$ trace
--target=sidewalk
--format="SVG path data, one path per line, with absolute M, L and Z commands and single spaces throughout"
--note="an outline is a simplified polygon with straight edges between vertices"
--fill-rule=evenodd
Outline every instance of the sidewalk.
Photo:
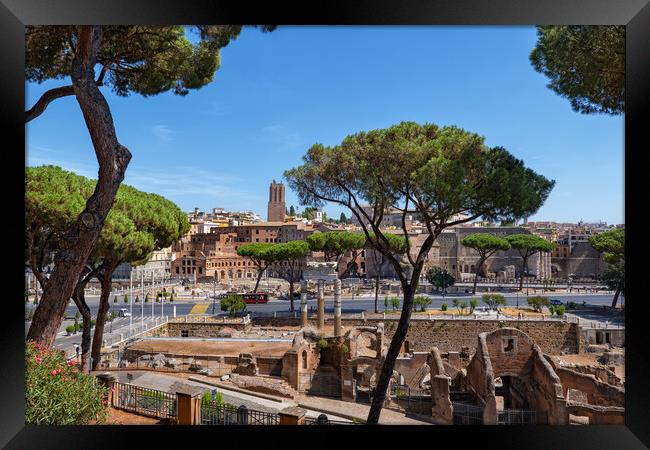
M 322 412 L 327 414 L 331 414 L 350 419 L 354 419 L 365 423 L 370 409 L 370 405 L 367 405 L 319 397 L 300 395 L 294 399 L 300 407 Z M 379 425 L 430 425 L 432 424 L 420 419 L 409 417 L 404 413 L 383 408 L 380 415 Z
M 196 381 L 217 387 L 221 390 L 227 390 L 233 395 L 242 395 L 256 397 L 270 401 L 269 405 L 273 405 L 273 402 L 280 403 L 286 406 L 298 406 L 308 410 L 308 417 L 317 417 L 320 413 L 324 413 L 334 420 L 341 418 L 365 423 L 370 409 L 369 405 L 361 404 L 326 398 L 298 394 L 293 400 L 276 396 L 249 391 L 240 388 L 232 387 L 215 379 L 198 375 L 190 377 L 192 381 Z M 430 425 L 431 423 L 421 419 L 409 417 L 404 413 L 383 408 L 380 417 L 379 425 Z

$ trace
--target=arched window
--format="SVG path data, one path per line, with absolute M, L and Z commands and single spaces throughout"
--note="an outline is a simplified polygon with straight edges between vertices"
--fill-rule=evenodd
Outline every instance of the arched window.
M 303 350 L 302 355 L 302 368 L 306 370 L 307 368 L 307 354 L 306 350 Z

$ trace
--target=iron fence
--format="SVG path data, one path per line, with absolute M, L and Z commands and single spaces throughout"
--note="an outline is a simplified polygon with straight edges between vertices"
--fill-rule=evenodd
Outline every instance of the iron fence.
M 453 418 L 453 425 L 483 425 L 483 410 L 480 406 L 465 402 L 452 402 Z
M 536 410 L 531 410 L 506 409 L 501 411 L 497 411 L 497 425 L 519 425 L 536 424 Z
M 114 385 L 114 392 L 113 407 L 126 410 L 143 415 L 162 418 L 166 419 L 171 418 L 176 418 L 177 412 L 177 400 L 175 394 L 123 383 L 116 382 Z
M 328 418 L 326 414 L 322 414 L 316 418 L 306 417 L 304 423 L 306 425 L 358 425 L 362 423 L 355 421 L 348 421 L 332 420 Z
M 429 391 L 421 389 L 413 388 L 403 385 L 393 385 L 390 392 L 393 403 L 407 411 L 418 413 L 430 413 L 432 404 L 431 395 Z M 372 398 L 372 394 L 369 396 Z
M 249 409 L 243 405 L 239 407 L 230 404 L 220 403 L 210 400 L 205 400 L 201 399 L 201 423 L 205 425 L 279 425 L 279 414 L 256 410 Z

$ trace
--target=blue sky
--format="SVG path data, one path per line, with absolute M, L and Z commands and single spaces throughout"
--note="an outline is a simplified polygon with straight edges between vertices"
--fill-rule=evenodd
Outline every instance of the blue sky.
M 221 66 L 211 84 L 182 98 L 169 93 L 149 98 L 133 95 L 121 99 L 104 87 L 120 140 L 133 154 L 124 182 L 143 190 L 164 195 L 184 209 L 221 207 L 237 210 L 255 210 L 265 218 L 269 182 L 281 179 L 284 170 L 300 164 L 303 153 L 313 144 L 337 145 L 347 134 L 394 125 L 402 121 L 431 122 L 441 125 L 455 125 L 485 136 L 487 145 L 504 147 L 536 171 L 557 182 L 547 202 L 531 220 L 624 222 L 623 161 L 624 129 L 623 116 L 585 115 L 572 111 L 568 101 L 547 89 L 545 77 L 534 71 L 527 58 L 537 39 L 534 27 L 401 26 L 397 27 L 293 27 L 280 27 L 271 34 L 248 28 L 221 52 Z M 26 157 L 28 165 L 54 164 L 96 179 L 98 165 L 76 99 L 69 97 L 52 102 L 44 114 L 27 125 Z M 46 90 L 68 82 L 57 80 L 26 85 L 28 108 Z M 287 205 L 299 205 L 295 195 L 287 190 Z M 324 210 L 337 217 L 342 209 L 330 205 Z

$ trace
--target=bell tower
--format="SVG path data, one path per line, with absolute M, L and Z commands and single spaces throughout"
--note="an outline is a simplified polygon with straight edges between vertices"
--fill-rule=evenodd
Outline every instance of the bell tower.
M 273 180 L 269 189 L 269 197 L 267 215 L 267 221 L 272 222 L 284 222 L 286 211 L 284 185 Z

